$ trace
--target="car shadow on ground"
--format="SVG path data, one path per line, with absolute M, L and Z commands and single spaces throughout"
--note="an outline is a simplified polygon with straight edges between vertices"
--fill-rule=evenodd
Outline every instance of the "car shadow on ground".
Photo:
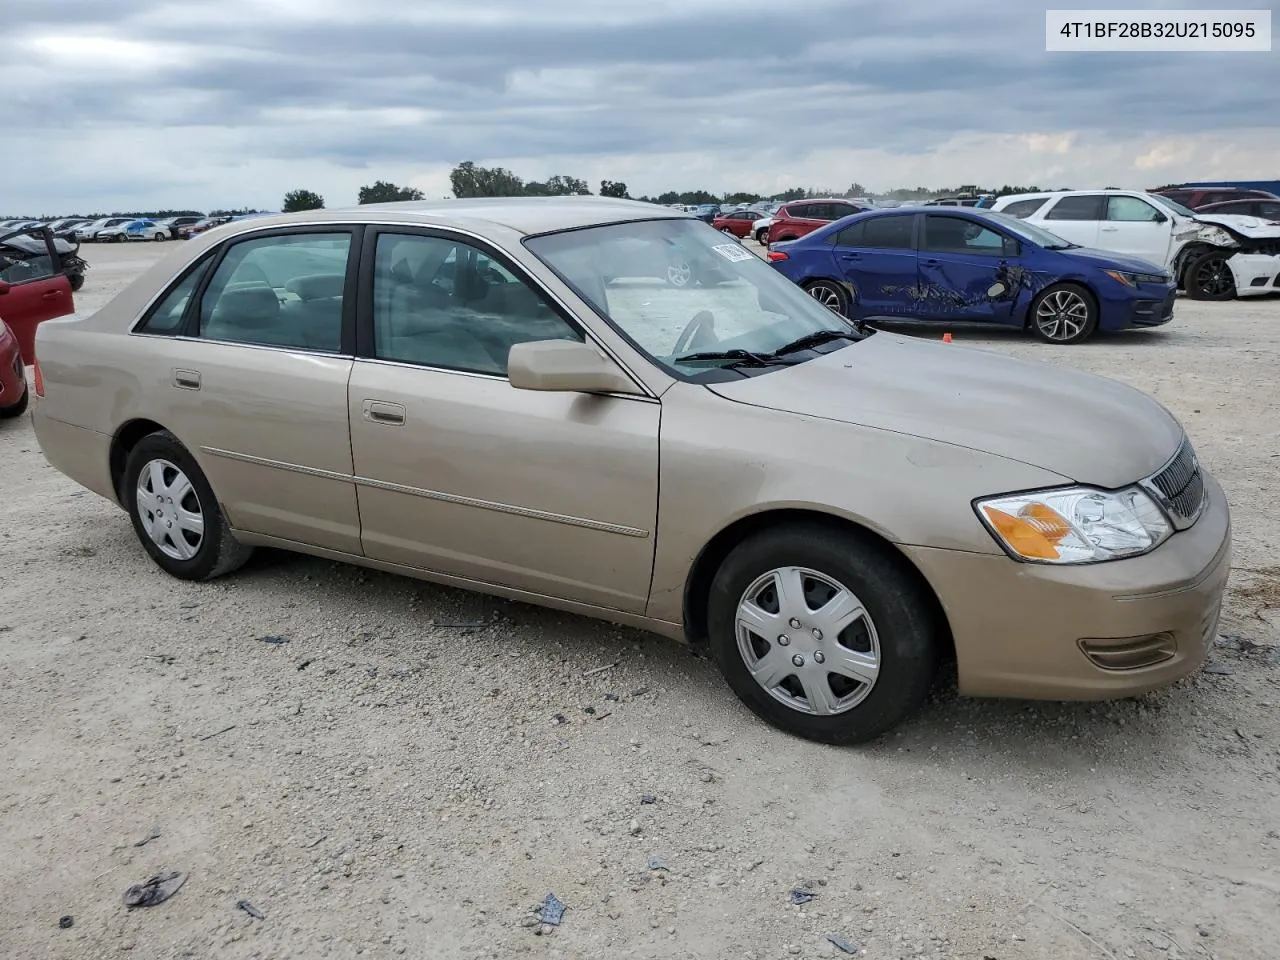
M 336 609 L 362 608 L 373 617 L 381 604 L 403 610 L 392 598 L 409 596 L 422 623 L 486 623 L 503 632 L 508 654 L 525 663 L 545 662 L 550 670 L 568 670 L 560 661 L 628 664 L 633 672 L 628 682 L 642 683 L 662 692 L 670 719 L 704 723 L 713 715 L 739 728 L 738 736 L 793 739 L 754 717 L 726 686 L 709 654 L 640 630 L 520 602 L 279 551 L 261 550 L 237 577 L 237 588 L 271 591 L 274 585 L 294 585 L 303 577 L 326 590 L 325 601 Z M 963 698 L 957 693 L 955 663 L 943 663 L 923 708 L 883 739 L 853 749 L 880 756 L 903 751 L 947 758 L 947 763 L 981 763 L 992 753 L 1029 771 L 1078 764 L 1102 767 L 1122 756 L 1125 772 L 1159 767 L 1193 742 L 1185 723 L 1169 719 L 1190 709 L 1195 700 L 1190 681 L 1134 698 L 1098 703 Z M 393 635 L 384 639 L 386 656 L 414 657 L 418 649 L 411 640 Z M 1224 715 L 1220 721 L 1229 734 L 1232 720 Z M 576 667 L 564 679 L 577 681 Z M 635 663 L 637 651 L 643 651 L 643 663 Z

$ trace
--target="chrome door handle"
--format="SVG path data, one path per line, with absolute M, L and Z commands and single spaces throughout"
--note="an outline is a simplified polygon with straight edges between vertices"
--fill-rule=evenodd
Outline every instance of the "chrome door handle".
M 362 403 L 362 414 L 365 419 L 371 422 L 389 425 L 403 425 L 406 420 L 406 409 L 403 404 L 367 399 Z
M 182 389 L 199 390 L 201 385 L 201 374 L 197 371 L 178 369 L 172 369 L 172 382 L 174 386 Z

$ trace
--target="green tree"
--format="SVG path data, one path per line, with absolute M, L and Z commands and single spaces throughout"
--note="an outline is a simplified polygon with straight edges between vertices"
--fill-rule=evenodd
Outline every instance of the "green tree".
M 282 205 L 282 211 L 288 213 L 308 210 L 321 209 L 325 207 L 324 198 L 316 192 L 305 189 L 295 189 L 285 194 Z
M 590 191 L 586 181 L 578 178 L 562 175 L 554 175 L 544 182 L 531 181 L 525 184 L 524 191 L 527 195 L 536 196 L 557 196 L 590 195 Z
M 748 192 L 727 193 L 723 198 L 723 202 L 728 204 L 747 203 L 749 204 L 757 202 L 762 199 L 759 194 Z
M 618 198 L 629 198 L 627 186 L 624 182 L 616 182 L 609 180 L 601 180 L 600 195 L 602 196 Z
M 421 190 L 411 187 L 401 187 L 386 181 L 378 180 L 374 184 L 362 186 L 359 191 L 358 198 L 358 203 L 362 205 L 367 204 L 422 200 L 425 196 Z
M 460 198 L 483 197 L 504 197 L 519 196 L 525 194 L 525 185 L 523 180 L 509 170 L 501 167 L 487 168 L 478 166 L 472 161 L 466 161 L 457 165 L 449 174 L 454 196 Z

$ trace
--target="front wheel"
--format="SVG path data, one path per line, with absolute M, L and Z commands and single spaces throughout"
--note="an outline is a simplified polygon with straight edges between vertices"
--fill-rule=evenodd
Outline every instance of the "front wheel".
M 192 456 L 172 434 L 164 430 L 144 437 L 129 453 L 121 493 L 138 538 L 151 558 L 170 575 L 185 580 L 208 580 L 235 570 L 247 561 L 253 550 L 236 541 L 208 482 Z
M 153 236 L 153 241 L 158 242 L 165 241 L 167 238 L 167 234 L 162 232 L 156 232 Z
M 1030 325 L 1038 337 L 1046 342 L 1063 345 L 1074 344 L 1084 341 L 1094 333 L 1098 323 L 1098 308 L 1092 294 L 1086 289 L 1076 284 L 1062 283 L 1050 286 L 1037 295 L 1030 306 Z
M 1185 275 L 1184 286 L 1189 299 L 1205 301 L 1226 301 L 1234 299 L 1237 293 L 1234 276 L 1226 262 L 1231 254 L 1220 251 L 1210 251 L 1196 258 L 1188 265 Z
M 890 730 L 922 703 L 934 676 L 942 632 L 934 604 L 919 580 L 891 550 L 823 525 L 799 524 L 760 532 L 742 543 L 731 553 L 715 577 L 709 598 L 708 621 L 710 645 L 724 678 L 739 697 L 758 716 L 788 733 L 823 743 L 848 744 L 869 741 Z

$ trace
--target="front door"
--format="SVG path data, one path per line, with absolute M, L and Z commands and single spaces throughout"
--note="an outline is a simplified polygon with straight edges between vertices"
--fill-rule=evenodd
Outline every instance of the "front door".
M 4 284 L 0 307 L 0 313 L 17 338 L 24 364 L 34 363 L 34 330 L 39 323 L 69 314 L 74 310 L 73 296 L 69 280 L 57 270 L 57 257 L 50 236 L 38 231 L 17 231 L 0 237 L 0 243 L 10 239 L 21 248 L 11 248 L 13 255 L 6 255 L 0 246 L 0 283 Z
M 1016 261 L 1015 243 L 981 223 L 958 216 L 930 214 L 924 217 L 924 226 L 919 246 L 920 306 L 921 316 L 927 319 L 947 319 L 992 322 L 1005 322 L 1009 320 L 1014 299 L 1009 288 L 1009 266 Z
M 850 310 L 855 320 L 878 316 L 915 316 L 915 294 L 917 283 L 917 256 L 913 240 L 914 214 L 894 214 L 867 218 L 854 222 L 837 234 L 834 252 L 837 267 L 854 289 L 854 301 Z
M 1106 219 L 1100 224 L 1098 245 L 1102 248 L 1142 259 L 1162 269 L 1166 266 L 1172 235 L 1172 226 L 1170 218 L 1144 199 L 1125 195 L 1108 195 L 1107 200 Z
M 167 292 L 135 332 L 151 337 L 145 349 L 157 382 L 155 420 L 168 426 L 199 462 L 234 528 L 359 555 L 359 523 L 353 479 L 346 397 L 354 339 L 354 267 L 352 261 L 353 229 L 325 228 L 279 230 L 234 241 L 199 262 Z
M 348 390 L 352 445 L 365 554 L 381 560 L 627 612 L 644 612 L 650 584 L 656 525 L 660 404 L 649 398 L 517 390 L 506 380 L 507 352 L 517 342 L 585 338 L 580 328 L 511 262 L 493 250 L 440 232 L 385 229 L 366 240 L 361 317 L 367 324 Z

